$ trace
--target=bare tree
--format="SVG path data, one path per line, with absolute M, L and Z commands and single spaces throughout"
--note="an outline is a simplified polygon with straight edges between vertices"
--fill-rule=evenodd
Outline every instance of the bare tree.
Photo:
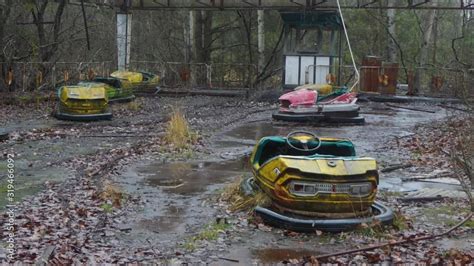
M 50 24 L 51 23 L 45 20 L 46 11 L 49 1 L 47 0 L 41 1 L 35 1 L 35 6 L 31 9 L 31 13 L 33 18 L 33 23 L 36 25 L 39 44 L 40 58 L 42 62 L 47 62 L 51 59 L 55 52 L 58 48 L 59 44 L 59 37 L 61 26 L 61 21 L 66 5 L 66 0 L 59 0 L 57 7 L 54 14 L 54 19 L 52 22 L 53 31 L 52 29 L 52 38 L 49 38 L 48 34 L 45 27 L 46 24 Z
M 5 64 L 6 59 L 5 54 L 5 45 L 4 40 L 5 36 L 5 26 L 9 17 L 11 12 L 12 0 L 6 0 L 5 3 L 1 4 L 0 7 L 0 50 L 1 48 L 0 55 L 0 62 L 2 63 L 1 72 L 0 74 L 3 81 L 5 79 L 8 72 L 8 67 L 6 63 Z M 0 83 L 0 89 L 5 85 L 7 85 L 7 84 Z
M 415 94 L 418 94 L 421 87 L 422 80 L 423 68 L 425 67 L 428 60 L 429 50 L 430 45 L 432 41 L 434 30 L 434 25 L 436 17 L 437 11 L 434 9 L 428 10 L 427 18 L 423 22 L 423 27 L 422 42 L 420 47 L 420 51 L 418 61 L 418 67 L 416 68 L 414 82 L 414 90 Z M 438 4 L 434 1 L 431 5 L 434 7 Z
M 396 37 L 395 24 L 395 9 L 389 9 L 391 8 L 387 9 L 387 36 L 388 34 L 387 42 L 388 40 L 387 49 L 387 57 L 389 62 L 396 62 L 397 60 L 397 45 L 395 42 Z M 393 6 L 393 2 L 389 1 L 388 4 L 389 7 Z

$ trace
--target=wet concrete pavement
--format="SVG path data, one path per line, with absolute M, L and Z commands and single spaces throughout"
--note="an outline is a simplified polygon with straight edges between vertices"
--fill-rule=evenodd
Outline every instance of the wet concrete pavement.
M 376 158 L 381 168 L 411 159 L 410 155 L 384 147 L 389 139 L 411 135 L 415 125 L 443 119 L 448 113 L 438 107 L 429 107 L 437 113 L 427 113 L 391 108 L 379 103 L 367 103 L 362 106 L 362 113 L 366 119 L 365 126 L 312 126 L 271 122 L 271 112 L 262 112 L 217 133 L 210 137 L 211 153 L 199 161 L 166 163 L 151 160 L 129 165 L 124 173 L 114 178 L 129 193 L 138 193 L 147 200 L 142 212 L 138 212 L 126 225 L 132 228 L 131 233 L 124 234 L 124 239 L 132 243 L 140 238 L 140 234 L 153 234 L 149 241 L 171 248 L 182 243 L 186 238 L 202 229 L 203 225 L 212 223 L 218 211 L 208 200 L 221 192 L 224 187 L 243 175 L 249 175 L 248 156 L 257 140 L 264 136 L 273 135 L 285 135 L 294 130 L 308 130 L 314 132 L 319 136 L 326 136 L 351 139 L 355 145 L 358 155 Z M 295 256 L 314 255 L 341 248 L 342 243 L 334 243 L 323 248 L 318 240 L 306 242 L 302 244 L 290 238 L 260 231 L 242 232 L 242 237 L 234 243 L 228 245 L 229 249 L 221 252 L 223 257 L 237 259 L 243 265 L 256 262 L 275 263 Z M 422 182 L 403 183 L 401 179 L 415 169 L 402 169 L 386 174 L 381 173 L 381 182 L 380 189 L 400 192 L 414 190 L 433 186 L 433 184 Z
M 215 199 L 231 183 L 243 176 L 251 175 L 247 159 L 255 143 L 262 137 L 270 135 L 286 135 L 294 130 L 309 130 L 320 136 L 348 138 L 354 142 L 358 155 L 374 157 L 382 168 L 409 160 L 411 155 L 388 147 L 388 141 L 412 134 L 415 126 L 444 118 L 448 113 L 440 107 L 423 105 L 425 109 L 436 110 L 435 114 L 387 107 L 381 103 L 363 103 L 361 113 L 367 119 L 364 126 L 338 126 L 334 125 L 312 126 L 271 121 L 271 111 L 254 112 L 250 115 L 237 114 L 241 106 L 229 99 L 215 104 L 216 99 L 206 98 L 197 105 L 185 104 L 192 127 L 200 129 L 203 136 L 207 136 L 208 151 L 196 154 L 192 160 L 180 161 L 175 158 L 164 158 L 162 154 L 147 154 L 141 159 L 127 162 L 117 169 L 112 179 L 128 195 L 140 197 L 143 201 L 125 217 L 114 218 L 114 224 L 120 225 L 119 245 L 132 247 L 149 246 L 155 247 L 165 260 L 173 257 L 177 251 L 187 253 L 185 261 L 212 262 L 218 265 L 234 263 L 220 259 L 214 255 L 237 260 L 243 265 L 259 262 L 264 263 L 275 263 L 294 257 L 322 254 L 351 247 L 351 243 L 346 243 L 331 237 L 316 237 L 309 235 L 297 238 L 288 237 L 280 231 L 263 231 L 237 225 L 235 231 L 226 238 L 218 237 L 217 244 L 207 243 L 193 251 L 186 250 L 183 246 L 207 225 L 215 223 L 217 217 L 229 217 Z M 135 116 L 125 113 L 109 121 L 94 123 L 72 123 L 47 119 L 31 123 L 27 121 L 7 126 L 11 131 L 27 131 L 33 129 L 59 129 L 61 134 L 52 134 L 37 140 L 19 141 L 14 144 L 14 150 L 17 155 L 19 194 L 28 195 L 42 189 L 41 184 L 47 181 L 60 182 L 75 175 L 79 169 L 71 169 L 64 162 L 116 148 L 135 145 L 141 138 L 130 138 L 100 137 L 116 134 L 154 134 L 163 127 L 159 123 L 168 109 L 160 106 L 168 100 L 162 99 L 158 102 L 150 101 L 150 108 L 140 111 Z M 407 168 L 381 174 L 379 189 L 400 192 L 424 188 L 458 189 L 457 185 L 447 185 L 422 182 L 402 182 L 402 178 L 421 170 L 414 168 Z M 99 137 L 78 137 L 74 134 L 96 135 Z M 12 147 L 4 144 L 1 150 L 6 151 Z M 243 217 L 238 223 L 249 224 Z M 191 104 L 196 99 L 188 99 Z M 62 136 L 66 132 L 72 136 Z

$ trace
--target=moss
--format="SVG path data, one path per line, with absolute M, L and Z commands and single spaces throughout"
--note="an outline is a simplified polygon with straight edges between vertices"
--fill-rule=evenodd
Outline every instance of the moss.
M 462 226 L 467 227 L 473 229 L 474 229 L 474 219 L 473 221 L 472 219 L 468 221 Z
M 395 229 L 403 231 L 402 230 L 408 229 L 408 222 L 409 222 L 407 218 L 401 213 L 400 212 L 396 212 L 393 220 L 392 225 Z
M 211 240 L 215 240 L 218 238 L 219 232 L 223 231 L 229 228 L 230 226 L 229 224 L 223 223 L 213 223 L 213 224 L 206 226 L 207 227 L 196 236 L 192 238 L 195 240 L 206 240 L 210 241 Z
M 427 216 L 435 218 L 434 216 L 439 216 L 440 214 L 449 215 L 456 215 L 463 212 L 469 212 L 469 211 L 468 207 L 464 207 L 449 205 L 440 205 L 442 206 L 426 208 L 423 209 L 423 213 Z
M 32 96 L 30 95 L 22 95 L 17 97 L 19 98 L 18 99 L 20 103 L 24 104 L 30 102 L 32 100 Z
M 7 184 L 3 184 L 5 185 L 0 185 L 0 194 L 2 194 L 2 195 L 6 193 L 8 189 L 7 186 Z
M 191 240 L 192 241 L 188 241 L 183 244 L 183 248 L 188 251 L 191 252 L 195 250 L 196 249 L 195 242 Z
M 197 242 L 204 240 L 209 241 L 217 240 L 219 233 L 220 233 L 230 228 L 230 224 L 224 223 L 213 223 L 206 226 L 205 226 L 204 230 L 203 230 L 196 235 L 189 239 L 182 245 L 184 249 L 191 252 L 195 250 Z
M 465 222 L 462 226 L 462 227 L 471 228 L 469 229 L 474 229 L 474 222 L 471 218 L 471 220 Z M 451 227 L 456 225 L 461 221 L 457 220 L 453 220 L 455 219 L 446 221 L 446 225 L 451 226 Z
M 111 204 L 105 203 L 101 205 L 100 208 L 106 213 L 112 213 L 113 210 L 113 206 Z
M 424 208 L 421 210 L 422 214 L 428 221 L 449 226 L 453 226 L 459 222 L 458 218 L 459 214 L 465 213 L 469 213 L 469 209 L 468 206 L 458 206 L 452 204 L 448 205 L 443 205 L 435 207 L 428 208 Z M 473 221 L 469 221 L 465 224 L 472 225 Z

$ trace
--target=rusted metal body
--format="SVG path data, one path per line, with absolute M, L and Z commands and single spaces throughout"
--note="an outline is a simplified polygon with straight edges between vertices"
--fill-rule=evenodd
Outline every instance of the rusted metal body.
M 399 65 L 398 63 L 383 62 L 382 65 L 384 80 L 380 87 L 379 92 L 385 94 L 396 94 L 396 89 L 398 77 Z
M 379 84 L 379 80 L 380 70 L 382 66 L 382 62 L 381 58 L 374 56 L 367 56 L 362 60 L 361 75 L 360 90 L 366 92 L 378 92 Z
M 377 164 L 375 159 L 367 157 L 356 157 L 353 145 L 349 140 L 328 138 L 314 139 L 304 136 L 289 137 L 285 138 L 274 136 L 262 138 L 255 147 L 251 157 L 252 168 L 257 185 L 272 199 L 273 206 L 283 212 L 287 212 L 306 216 L 332 218 L 350 218 L 368 214 L 371 206 L 374 202 L 377 191 L 378 179 Z

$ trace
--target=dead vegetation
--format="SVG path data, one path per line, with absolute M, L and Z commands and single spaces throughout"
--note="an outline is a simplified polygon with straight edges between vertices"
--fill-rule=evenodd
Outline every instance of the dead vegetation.
M 472 191 L 474 188 L 474 141 L 473 137 L 474 127 L 474 118 L 470 117 L 465 120 L 464 126 L 455 131 L 456 135 L 455 134 L 456 141 L 449 152 L 444 152 L 451 156 L 451 162 L 453 166 L 454 172 L 454 176 L 460 183 L 468 197 L 471 207 L 471 212 L 474 212 L 474 201 Z
M 448 177 L 457 179 L 466 193 L 470 202 L 471 209 L 474 210 L 472 191 L 474 178 L 474 168 L 473 164 L 474 158 L 474 146 L 473 142 L 474 122 L 474 118 L 468 115 L 456 115 L 445 120 L 418 128 L 416 134 L 409 138 L 397 142 L 397 146 L 408 149 L 412 154 L 412 164 L 417 166 L 424 167 L 431 170 L 433 174 L 427 176 L 431 178 L 442 177 Z M 442 170 L 444 175 L 439 175 Z
M 173 145 L 179 149 L 183 149 L 188 148 L 191 144 L 195 143 L 198 137 L 196 133 L 191 130 L 187 120 L 183 112 L 178 107 L 174 107 L 169 121 L 167 125 L 165 139 L 168 143 Z
M 111 202 L 112 206 L 116 208 L 120 208 L 122 204 L 122 200 L 124 199 L 124 194 L 119 187 L 113 184 L 109 181 L 105 181 L 103 187 L 102 191 L 100 194 L 100 198 L 106 202 Z
M 141 110 L 143 107 L 143 103 L 141 99 L 135 99 L 127 104 L 127 109 L 135 112 Z
M 268 206 L 270 203 L 270 199 L 264 192 L 259 190 L 255 193 L 251 195 L 245 195 L 241 190 L 240 184 L 244 178 L 242 177 L 237 179 L 224 190 L 220 197 L 221 200 L 227 202 L 229 205 L 229 210 L 232 212 L 245 211 L 249 212 L 253 211 L 256 206 Z

